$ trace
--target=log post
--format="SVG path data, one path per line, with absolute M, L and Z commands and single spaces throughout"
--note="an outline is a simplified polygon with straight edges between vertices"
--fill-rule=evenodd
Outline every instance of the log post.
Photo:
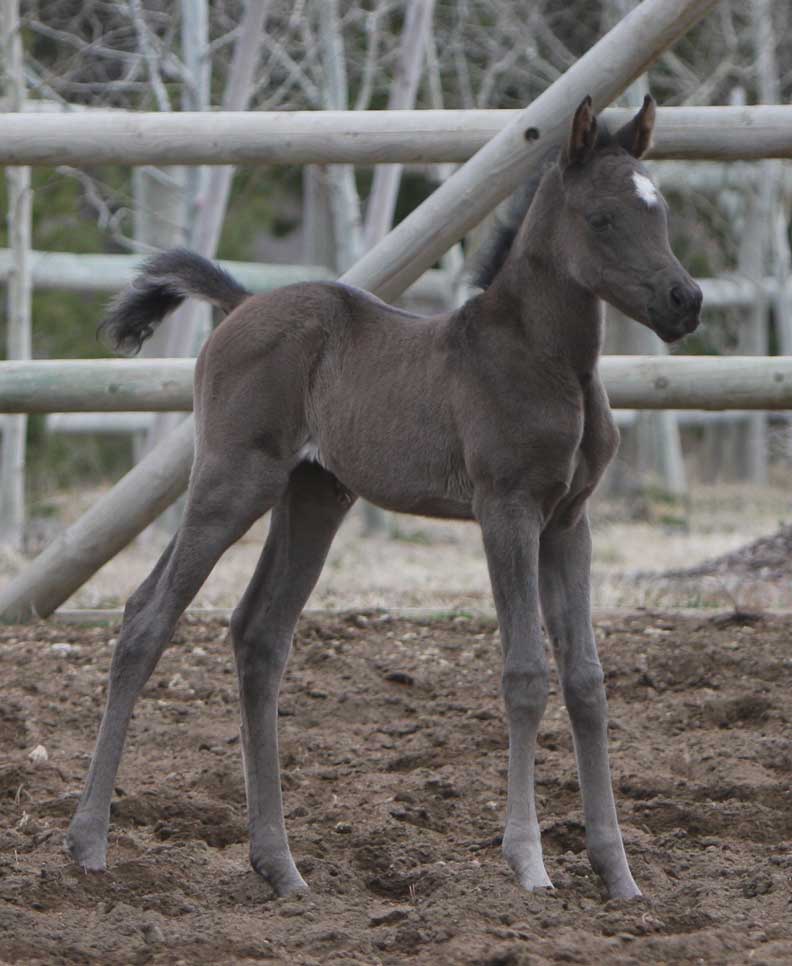
M 30 359 L 32 352 L 31 300 L 32 296 L 30 259 L 32 220 L 32 193 L 30 169 L 26 167 L 10 167 L 6 172 L 8 195 L 8 233 L 11 252 L 11 269 L 7 291 L 7 359 Z M 2 447 L 0 451 L 0 541 L 20 550 L 24 547 L 26 517 L 25 482 L 27 415 L 6 416 L 2 426 Z M 24 103 L 25 89 L 18 0 L 2 0 L 3 57 L 6 79 L 9 111 L 21 111 Z
M 573 112 L 584 95 L 591 93 L 596 109 L 602 109 L 711 8 L 716 0 L 644 0 L 498 135 L 343 276 L 344 281 L 389 299 L 399 294 L 512 190 L 553 144 L 562 144 Z M 193 456 L 192 420 L 188 420 L 134 469 L 90 511 L 81 518 L 0 593 L 0 620 L 20 620 L 49 615 L 120 549 L 132 540 L 180 492 L 175 482 L 186 484 Z M 134 486 L 127 482 L 134 473 Z

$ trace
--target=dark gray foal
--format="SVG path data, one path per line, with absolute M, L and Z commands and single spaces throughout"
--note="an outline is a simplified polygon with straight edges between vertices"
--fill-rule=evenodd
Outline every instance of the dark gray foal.
M 596 366 L 602 340 L 603 298 L 671 342 L 695 329 L 702 293 L 669 250 L 666 204 L 638 159 L 649 146 L 655 110 L 649 97 L 633 120 L 617 133 L 599 132 L 588 97 L 575 113 L 568 143 L 538 184 L 518 231 L 494 253 L 485 269 L 486 289 L 454 313 L 427 319 L 414 316 L 343 284 L 303 283 L 253 297 L 217 267 L 184 250 L 157 255 L 113 308 L 104 326 L 120 347 L 135 347 L 188 295 L 208 300 L 228 313 L 198 356 L 195 380 L 196 451 L 183 523 L 151 574 L 129 600 L 112 662 L 107 702 L 86 786 L 66 839 L 73 858 L 88 870 L 105 869 L 111 795 L 134 702 L 170 639 L 177 621 L 223 552 L 270 508 L 271 526 L 258 568 L 230 623 L 239 681 L 252 866 L 282 895 L 306 888 L 290 853 L 283 818 L 277 742 L 277 698 L 295 627 L 338 527 L 357 496 L 398 512 L 477 520 L 481 526 L 503 643 L 503 686 L 510 738 L 505 857 L 526 889 L 548 887 L 534 799 L 535 744 L 548 693 L 548 666 L 542 629 L 543 619 L 556 657 L 573 731 L 584 807 L 588 855 L 612 897 L 639 895 L 625 858 L 609 773 L 605 691 L 589 611 L 590 534 L 585 505 L 616 449 L 618 437 Z

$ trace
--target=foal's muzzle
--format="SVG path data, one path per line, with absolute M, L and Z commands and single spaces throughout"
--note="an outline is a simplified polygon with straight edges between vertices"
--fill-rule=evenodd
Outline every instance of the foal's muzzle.
M 682 279 L 675 280 L 668 288 L 662 309 L 650 311 L 650 321 L 653 329 L 667 343 L 675 342 L 694 331 L 699 325 L 703 294 L 698 284 L 688 276 Z

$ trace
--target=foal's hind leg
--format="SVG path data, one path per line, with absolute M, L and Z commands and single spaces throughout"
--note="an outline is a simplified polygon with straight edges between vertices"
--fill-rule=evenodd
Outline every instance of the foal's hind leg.
M 246 778 L 251 864 L 265 878 L 279 895 L 307 888 L 292 859 L 284 826 L 278 755 L 277 728 L 277 702 L 280 682 L 287 661 L 296 622 L 319 576 L 330 544 L 352 500 L 331 475 L 316 465 L 303 464 L 294 471 L 287 492 L 273 511 L 270 532 L 255 574 L 233 616 L 231 626 L 240 688 L 242 747 Z
M 88 870 L 104 870 L 112 792 L 129 722 L 137 698 L 169 642 L 178 619 L 201 586 L 223 552 L 249 528 L 280 496 L 288 481 L 288 471 L 257 452 L 245 451 L 240 453 L 230 452 L 221 457 L 196 458 L 185 513 L 181 527 L 151 574 L 129 600 L 111 666 L 107 702 L 84 791 L 65 840 L 73 858 Z
M 584 516 L 568 530 L 549 525 L 542 535 L 540 554 L 540 586 L 543 614 L 558 664 L 566 706 L 570 715 L 584 807 L 587 849 L 593 867 L 605 883 L 612 898 L 628 898 L 641 894 L 628 868 L 617 817 L 609 767 L 607 743 L 607 706 L 602 672 L 591 621 L 590 600 L 590 570 L 591 542 L 588 519 Z

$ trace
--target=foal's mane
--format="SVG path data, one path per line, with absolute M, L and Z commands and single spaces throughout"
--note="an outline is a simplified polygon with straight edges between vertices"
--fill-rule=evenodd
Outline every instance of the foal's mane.
M 541 159 L 536 168 L 514 192 L 496 213 L 495 226 L 484 240 L 474 258 L 470 278 L 472 285 L 482 289 L 489 287 L 506 261 L 515 239 L 532 203 L 543 177 L 558 159 L 560 153 L 555 148 Z M 596 148 L 601 148 L 613 145 L 615 138 L 600 120 L 597 130 Z

